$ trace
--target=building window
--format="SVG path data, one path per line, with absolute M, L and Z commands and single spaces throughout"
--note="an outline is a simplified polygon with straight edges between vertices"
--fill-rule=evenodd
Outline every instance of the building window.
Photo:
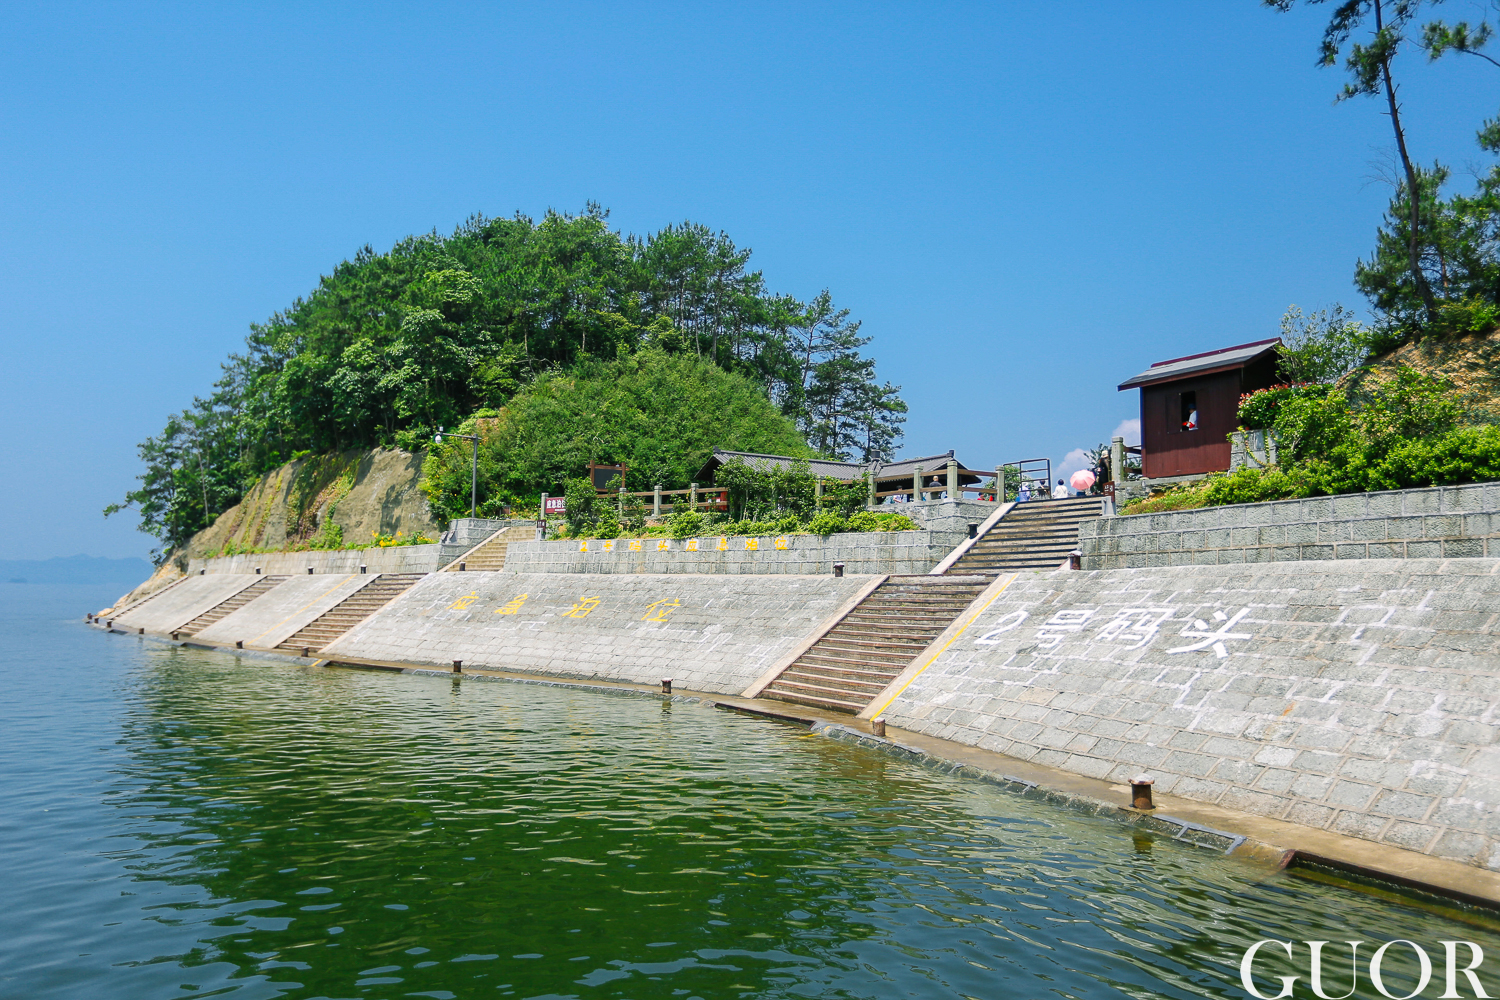
M 1195 391 L 1189 391 L 1180 393 L 1180 426 L 1183 431 L 1191 431 L 1199 429 L 1199 418 Z

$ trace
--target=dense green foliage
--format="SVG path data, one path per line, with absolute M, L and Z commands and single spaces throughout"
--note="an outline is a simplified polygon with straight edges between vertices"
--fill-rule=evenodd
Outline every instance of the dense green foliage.
M 460 425 L 459 432 L 479 435 L 479 514 L 492 517 L 505 504 L 534 505 L 541 492 L 560 494 L 566 482 L 584 472 L 589 462 L 628 465 L 624 483 L 629 491 L 686 488 L 715 448 L 806 456 L 810 451 L 792 420 L 781 414 L 752 380 L 687 355 L 671 355 L 653 346 L 611 361 L 588 359 L 541 374 L 499 411 L 486 410 Z M 449 438 L 429 450 L 424 461 L 423 487 L 435 516 L 442 521 L 469 513 L 472 467 L 470 441 Z
M 1270 424 L 1280 448 L 1278 465 L 1265 469 L 1247 468 L 1168 491 L 1128 506 L 1127 514 L 1303 497 L 1500 480 L 1500 426 L 1465 424 L 1466 410 L 1447 383 L 1402 365 L 1391 377 L 1378 381 L 1368 401 L 1358 406 L 1341 389 L 1326 385 L 1282 389 Z
M 732 373 L 764 398 L 776 419 L 766 433 L 784 453 L 801 454 L 808 442 L 819 454 L 863 460 L 892 457 L 906 409 L 894 385 L 878 382 L 858 325 L 825 291 L 807 303 L 768 290 L 760 272 L 747 270 L 751 251 L 701 225 L 684 222 L 643 238 L 610 230 L 605 212 L 591 203 L 581 215 L 550 213 L 543 219 L 472 217 L 448 237 L 431 234 L 406 238 L 385 254 L 366 247 L 321 279 L 316 290 L 250 330 L 244 352 L 231 356 L 215 389 L 139 447 L 145 470 L 123 505 L 139 508 L 143 526 L 171 550 L 235 502 L 254 478 L 298 455 L 385 445 L 424 449 L 438 427 L 453 427 L 533 386 L 533 413 L 570 417 L 560 388 L 575 372 L 646 351 L 694 362 L 673 368 L 690 380 L 641 407 L 652 415 L 676 392 L 696 393 L 702 367 Z M 536 493 L 582 471 L 587 459 L 632 461 L 617 440 L 600 441 L 527 466 L 539 477 L 522 483 L 512 469 L 500 475 L 507 490 Z M 582 426 L 563 435 L 580 442 L 589 434 Z M 657 467 L 650 474 L 680 480 Z
M 714 485 L 729 494 L 728 510 L 723 512 L 694 509 L 680 502 L 658 530 L 648 526 L 642 506 L 627 496 L 623 512 L 617 509 L 619 501 L 598 493 L 588 478 L 569 479 L 566 489 L 568 537 L 579 538 L 611 538 L 659 533 L 680 539 L 704 535 L 757 535 L 915 530 L 916 525 L 904 515 L 863 510 L 869 484 L 864 478 L 848 483 L 824 480 L 822 494 L 805 458 L 783 469 L 763 463 L 752 465 L 735 458 L 717 469 Z

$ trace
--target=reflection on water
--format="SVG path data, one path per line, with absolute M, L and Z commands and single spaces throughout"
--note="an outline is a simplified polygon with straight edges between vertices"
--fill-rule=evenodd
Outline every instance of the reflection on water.
M 1362 940 L 1469 938 L 1500 954 L 1500 938 L 1480 930 L 1042 805 L 789 728 L 692 706 L 544 687 L 325 670 L 156 646 L 54 620 L 106 601 L 73 589 L 35 587 L 0 595 L 0 613 L 21 642 L 4 654 L 0 726 L 0 843 L 9 882 L 0 919 L 0 997 L 474 997 L 1242 997 L 1236 966 L 1243 949 L 1259 938 Z

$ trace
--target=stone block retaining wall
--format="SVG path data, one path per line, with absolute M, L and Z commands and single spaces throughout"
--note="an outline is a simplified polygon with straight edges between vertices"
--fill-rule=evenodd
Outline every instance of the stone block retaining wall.
M 316 574 L 358 574 L 362 564 L 368 573 L 432 573 L 442 566 L 443 545 L 435 543 L 420 545 L 380 547 L 361 549 L 240 554 L 232 556 L 189 560 L 187 572 L 190 577 L 204 571 L 209 575 L 222 574 L 254 574 L 258 568 L 264 575 L 306 575 L 310 566 Z
M 1123 782 L 1144 772 L 1155 778 L 1157 791 L 1500 870 L 1500 559 L 1338 561 L 1021 574 L 883 711 L 893 725 L 1107 780 Z
M 907 531 L 834 534 L 825 538 L 812 535 L 762 536 L 719 536 L 690 539 L 626 539 L 574 541 L 519 541 L 510 544 L 506 561 L 506 572 L 524 573 L 806 575 L 830 575 L 834 562 L 844 562 L 846 574 L 925 574 L 966 536 L 966 532 Z
M 1081 525 L 1080 538 L 1084 569 L 1230 564 L 1302 560 L 1489 557 L 1500 556 L 1500 482 L 1279 501 L 1097 519 Z
M 341 656 L 447 667 L 457 658 L 467 666 L 650 684 L 670 676 L 679 687 L 725 694 L 740 692 L 870 581 L 868 577 L 797 577 L 655 576 L 524 574 L 509 572 L 436 574 L 426 578 L 328 647 L 321 655 L 336 659 Z

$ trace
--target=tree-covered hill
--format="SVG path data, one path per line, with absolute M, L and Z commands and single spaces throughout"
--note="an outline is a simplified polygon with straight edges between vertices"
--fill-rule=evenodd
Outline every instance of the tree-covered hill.
M 591 359 L 541 375 L 498 412 L 485 409 L 457 429 L 479 437 L 478 501 L 480 516 L 495 516 L 506 502 L 532 500 L 540 490 L 561 496 L 566 479 L 578 476 L 591 460 L 627 464 L 626 487 L 632 491 L 685 487 L 716 448 L 807 457 L 812 454 L 792 420 L 778 412 L 754 381 L 684 355 L 671 355 L 650 345 L 634 354 L 609 361 Z M 472 451 L 468 440 L 445 438 L 442 446 L 432 448 L 425 458 L 423 487 L 439 520 L 468 515 L 471 499 Z
M 243 352 L 232 354 L 212 392 L 169 420 L 162 433 L 141 443 L 142 484 L 105 512 L 138 507 L 143 526 L 171 551 L 235 503 L 260 475 L 299 455 L 389 445 L 421 451 L 439 427 L 454 427 L 484 409 L 500 409 L 530 385 L 540 390 L 508 420 L 540 420 L 545 400 L 576 371 L 583 376 L 647 350 L 678 363 L 650 360 L 645 368 L 680 380 L 683 399 L 696 392 L 698 365 L 735 374 L 766 402 L 763 439 L 808 447 L 815 453 L 864 460 L 892 457 L 906 409 L 896 386 L 878 381 L 857 322 L 824 291 L 808 303 L 768 290 L 760 272 L 747 270 L 751 251 L 701 225 L 683 222 L 642 238 L 610 229 L 605 211 L 591 203 L 579 216 L 550 212 L 542 219 L 472 217 L 446 238 L 435 233 L 407 238 L 383 254 L 367 246 L 320 280 L 317 288 L 262 324 L 253 324 Z M 536 495 L 553 484 L 530 475 L 579 474 L 587 461 L 631 461 L 643 446 L 633 435 L 652 421 L 633 418 L 635 431 L 595 434 L 596 442 L 504 474 L 504 489 L 512 496 Z M 640 413 L 674 406 L 672 386 L 658 386 Z M 659 436 L 650 453 L 665 456 L 673 443 Z M 552 431 L 582 441 L 586 427 Z M 545 419 L 572 419 L 560 403 Z M 604 413 L 591 418 L 596 431 L 612 419 Z M 700 445 L 682 441 L 684 455 Z

